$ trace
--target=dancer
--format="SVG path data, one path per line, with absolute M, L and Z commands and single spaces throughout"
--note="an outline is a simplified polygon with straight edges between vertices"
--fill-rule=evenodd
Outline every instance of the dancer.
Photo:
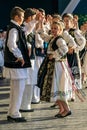
M 47 54 L 46 58 L 44 59 L 42 64 L 39 70 L 38 75 L 38 85 L 41 89 L 41 100 L 48 101 L 48 102 L 53 101 L 56 99 L 56 103 L 59 107 L 59 111 L 58 114 L 55 115 L 55 117 L 60 118 L 67 117 L 65 116 L 71 115 L 71 111 L 69 106 L 68 103 L 69 94 L 68 96 L 68 92 L 71 88 L 72 90 L 72 81 L 70 77 L 69 73 L 66 66 L 67 62 L 66 54 L 68 51 L 68 47 L 65 41 L 62 37 L 63 29 L 62 23 L 60 22 L 53 22 L 51 26 L 51 36 L 44 33 L 43 35 L 43 31 L 41 31 L 39 32 L 45 40 L 49 41 L 48 47 Z
M 5 70 L 4 73 L 7 79 L 8 78 L 9 78 L 11 82 L 10 89 L 10 100 L 8 113 L 7 118 L 8 121 L 15 122 L 26 122 L 26 120 L 21 114 L 19 111 L 21 105 L 23 93 L 25 88 L 25 84 L 27 77 L 27 68 L 30 67 L 31 67 L 30 59 L 28 54 L 29 54 L 26 42 L 25 34 L 21 27 L 21 25 L 24 19 L 24 10 L 22 8 L 15 6 L 11 11 L 11 19 L 10 23 L 8 27 L 7 34 L 6 42 L 5 46 L 4 61 Z

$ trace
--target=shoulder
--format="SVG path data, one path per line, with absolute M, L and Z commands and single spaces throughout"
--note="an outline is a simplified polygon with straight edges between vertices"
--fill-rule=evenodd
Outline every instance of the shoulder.
M 66 41 L 61 37 L 57 39 L 56 44 L 59 46 L 67 44 L 66 43 Z

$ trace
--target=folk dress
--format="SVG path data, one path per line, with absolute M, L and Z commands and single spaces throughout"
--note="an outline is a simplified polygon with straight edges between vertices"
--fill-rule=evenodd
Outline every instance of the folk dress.
M 47 55 L 43 61 L 43 62 L 39 70 L 38 75 L 38 85 L 41 89 L 41 100 L 48 101 L 48 102 L 55 101 L 58 99 L 64 100 L 64 101 L 68 100 L 69 96 L 69 91 L 71 91 L 72 87 L 72 82 L 71 78 L 69 74 L 67 62 L 66 53 L 68 52 L 68 48 L 65 41 L 62 37 L 59 36 L 55 38 L 51 38 L 51 40 L 49 40 L 48 48 L 47 53 Z M 48 55 L 52 53 L 54 58 L 51 60 L 49 60 Z

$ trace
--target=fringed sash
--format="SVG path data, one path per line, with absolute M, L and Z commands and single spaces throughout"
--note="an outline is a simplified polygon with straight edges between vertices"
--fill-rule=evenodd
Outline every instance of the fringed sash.
M 86 98 L 86 95 L 82 89 L 79 89 L 78 83 L 77 85 L 75 82 L 74 77 L 72 74 L 71 68 L 69 67 L 69 63 L 67 67 L 67 64 L 66 66 L 70 74 L 72 81 L 72 88 L 75 93 L 80 100 L 81 101 L 83 102 Z

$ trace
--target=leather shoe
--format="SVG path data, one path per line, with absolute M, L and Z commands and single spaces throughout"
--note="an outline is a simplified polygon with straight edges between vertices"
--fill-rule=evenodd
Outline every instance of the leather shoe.
M 31 102 L 31 104 L 39 104 L 41 102 L 39 101 L 37 102 Z
M 10 116 L 7 116 L 7 121 L 14 122 L 26 122 L 27 121 L 24 117 L 20 117 L 14 118 Z
M 55 117 L 60 117 L 62 115 L 60 114 L 56 114 Z
M 65 115 L 64 116 L 60 114 L 56 114 L 55 117 L 59 118 L 63 118 L 72 114 L 72 112 L 70 111 Z
M 29 109 L 25 110 L 21 109 L 18 111 L 23 112 L 34 112 L 34 109 Z
M 65 117 L 71 115 L 73 113 L 70 111 L 64 116 L 62 117 Z
M 71 98 L 71 102 L 74 102 L 76 100 L 73 98 Z
M 58 105 L 54 104 L 50 106 L 50 108 L 54 108 Z

